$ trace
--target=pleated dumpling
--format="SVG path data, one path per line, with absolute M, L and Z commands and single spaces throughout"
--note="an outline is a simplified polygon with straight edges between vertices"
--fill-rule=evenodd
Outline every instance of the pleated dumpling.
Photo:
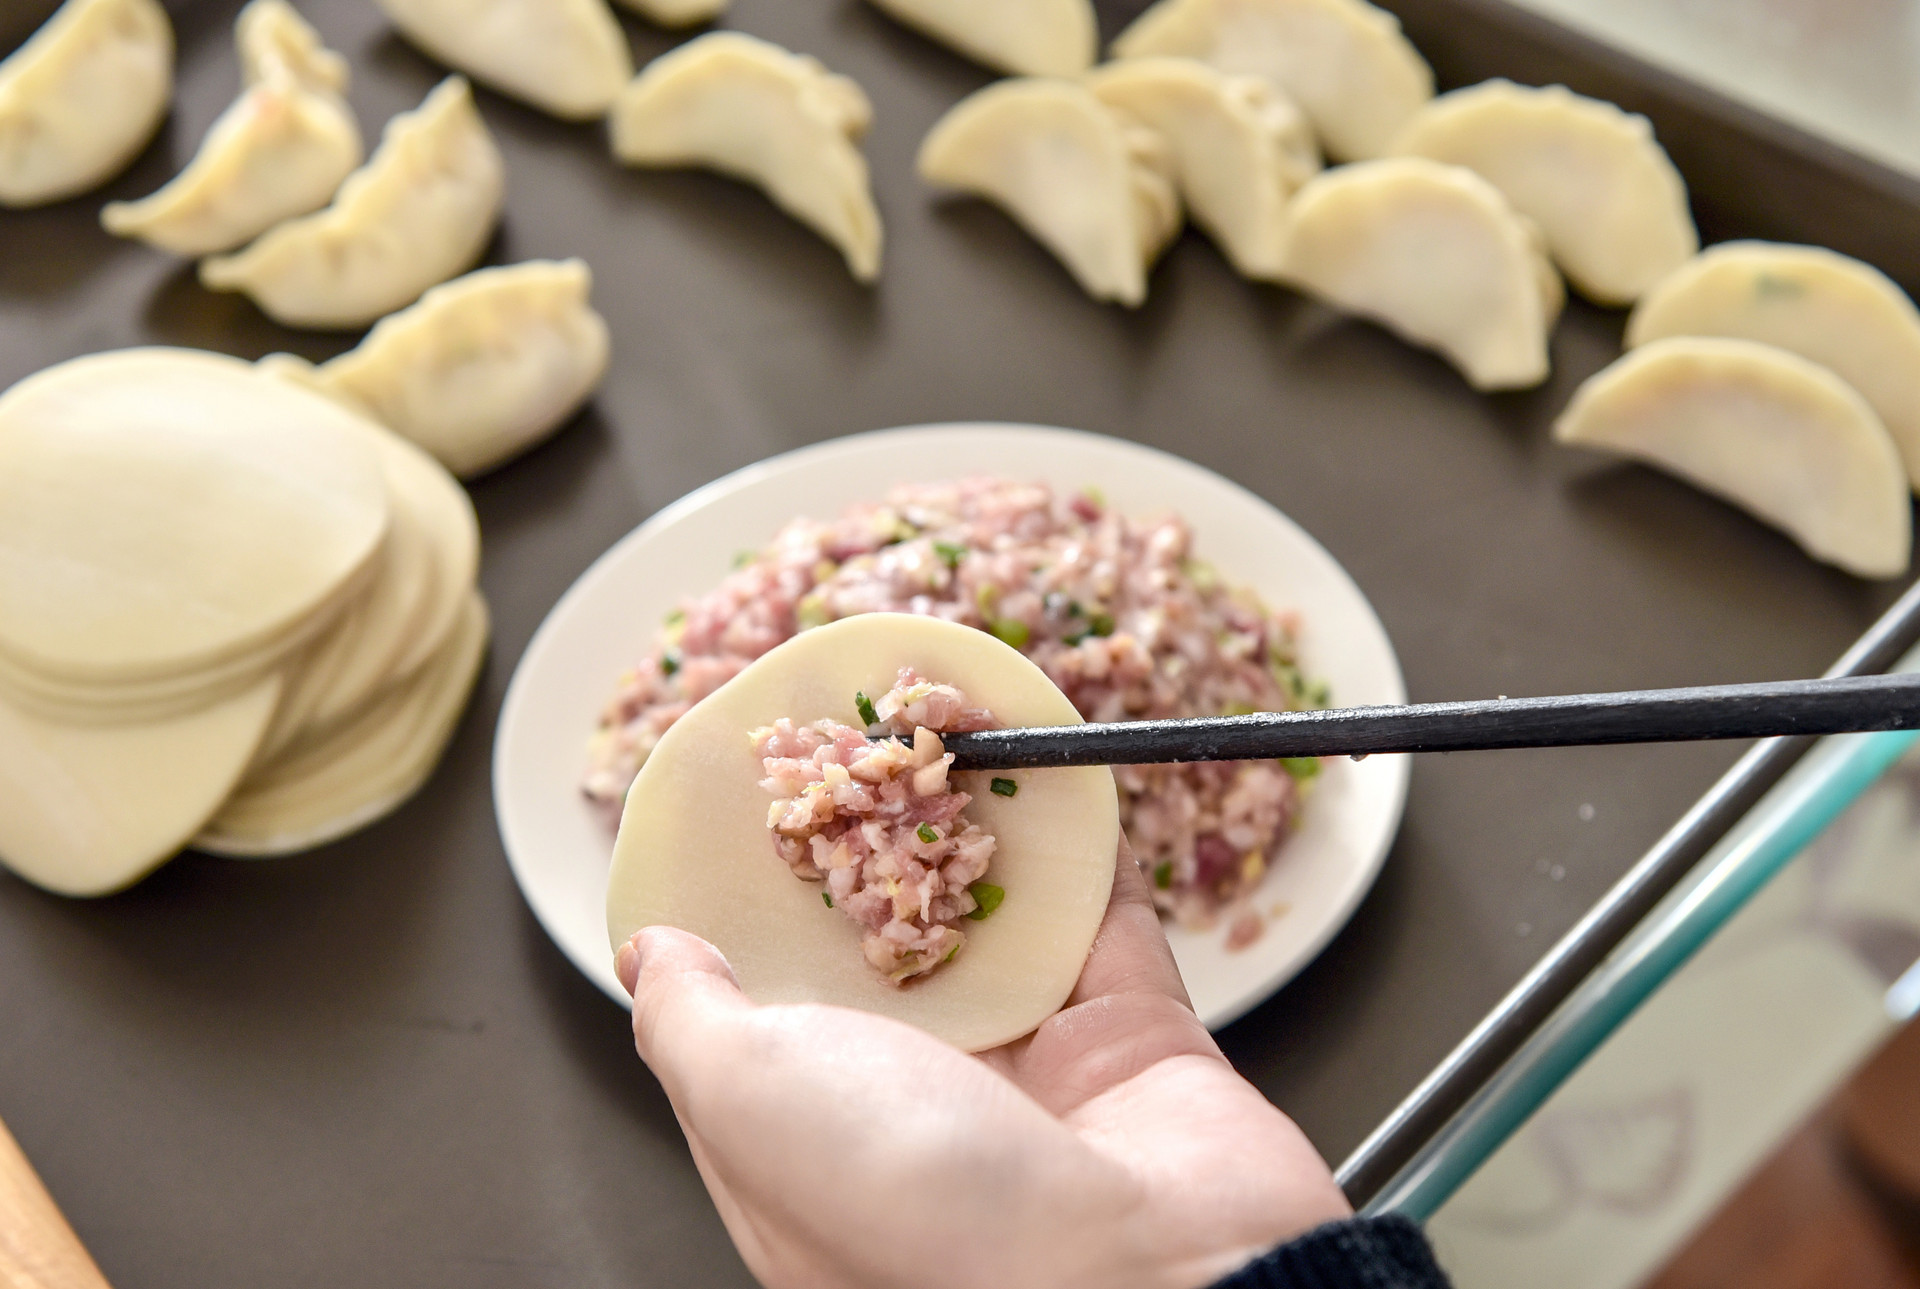
M 467 477 L 489 470 L 532 446 L 565 423 L 598 386 L 608 368 L 609 328 L 590 304 L 591 272 L 578 259 L 564 262 L 539 261 L 478 271 L 429 290 L 416 304 L 379 322 L 357 348 L 313 369 L 283 355 L 273 363 L 277 371 L 352 405 L 428 450 L 453 472 Z
M 1290 214 L 1286 277 L 1340 308 L 1380 322 L 1413 343 L 1436 350 L 1456 366 L 1477 390 L 1519 388 L 1539 384 L 1549 372 L 1548 337 L 1565 297 L 1559 280 L 1547 259 L 1537 228 L 1510 207 L 1498 190 L 1467 169 L 1407 157 L 1362 163 L 1327 171 L 1296 193 Z
M 868 283 L 879 276 L 883 229 L 871 194 L 868 166 L 857 144 L 871 123 L 871 103 L 854 80 L 831 72 L 814 59 L 737 32 L 715 32 L 693 40 L 654 61 L 622 92 L 609 117 L 612 151 L 620 162 L 641 167 L 704 167 L 758 186 L 779 206 L 839 248 L 855 278 Z
M 1743 338 L 1774 345 L 1827 367 L 1854 386 L 1873 407 L 1900 448 L 1911 481 L 1920 488 L 1920 312 L 1897 284 L 1872 266 L 1823 248 L 1738 240 L 1714 246 L 1681 267 L 1644 296 L 1629 319 L 1625 341 L 1630 348 L 1671 336 L 1692 335 Z
M 917 29 L 983 65 L 1013 75 L 1073 76 L 1091 68 L 1097 55 L 1098 35 L 1092 0 L 873 0 L 874 4 L 903 23 Z
M 1653 464 L 1734 503 L 1785 532 L 1814 557 L 1866 578 L 1895 578 L 1907 569 L 1912 538 L 1907 476 L 1893 441 L 1865 399 L 1832 371 L 1776 347 L 1745 340 L 1675 336 L 1638 347 L 1585 382 L 1553 429 L 1558 441 L 1614 451 Z
M 1656 139 L 1646 118 L 1560 87 L 1530 88 L 1495 80 L 1443 95 L 1419 111 L 1396 141 L 1394 152 L 1468 167 L 1495 185 L 1517 209 L 1540 225 L 1550 252 L 1575 289 L 1602 305 L 1627 305 L 1697 251 L 1699 245 L 1683 179 Z
M 247 242 L 275 224 L 324 206 L 363 158 L 361 135 L 352 113 L 340 95 L 348 78 L 344 60 L 321 46 L 318 37 L 285 0 L 252 0 L 239 17 L 235 32 L 248 87 L 210 129 L 193 160 L 173 181 L 140 202 L 107 204 L 100 215 L 105 228 L 116 235 L 136 238 L 177 255 L 194 256 L 227 250 Z
M 1240 273 L 1260 280 L 1281 276 L 1287 204 L 1292 193 L 1321 169 L 1311 126 L 1290 99 L 1265 78 L 1224 73 L 1194 59 L 1157 57 L 1123 60 L 1098 68 L 1086 83 L 1106 106 L 1160 134 L 1169 146 L 1180 193 L 1195 222 L 1205 229 Z
M 202 261 L 200 279 L 209 289 L 245 291 L 271 318 L 290 326 L 349 329 L 364 326 L 416 300 L 425 289 L 468 268 L 480 256 L 498 220 L 504 199 L 504 162 L 475 105 L 466 80 L 449 77 L 415 111 L 397 116 L 387 125 L 381 145 L 366 165 L 347 179 L 328 208 L 278 226 L 238 254 Z
M 1056 256 L 1093 299 L 1137 306 L 1146 298 L 1147 269 L 1180 227 L 1181 211 L 1166 143 L 1153 131 L 1124 121 L 1081 82 L 1037 78 L 997 82 L 961 101 L 936 124 L 923 143 L 917 164 L 922 178 L 935 186 L 981 196 L 1000 206 Z
M 1364 0 L 1158 0 L 1114 41 L 1114 53 L 1123 58 L 1162 55 L 1194 57 L 1227 71 L 1267 76 L 1304 109 L 1327 155 L 1342 162 L 1382 157 L 1409 118 L 1433 95 L 1433 72 L 1403 35 L 1396 17 Z
M 604 115 L 634 70 L 624 33 L 603 0 L 377 0 L 382 10 L 409 40 L 431 56 L 483 83 L 564 120 L 590 120 Z
M 729 0 L 618 0 L 621 4 L 657 25 L 668 27 L 683 27 L 711 21 L 719 16 L 728 6 Z
M 68 0 L 46 23 L 0 65 L 0 206 L 29 207 L 68 198 L 101 185 L 125 168 L 151 139 L 168 110 L 172 89 L 173 31 L 165 11 L 156 0 Z

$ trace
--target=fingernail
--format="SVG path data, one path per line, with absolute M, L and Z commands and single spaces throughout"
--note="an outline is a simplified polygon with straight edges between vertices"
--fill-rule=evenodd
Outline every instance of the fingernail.
M 629 993 L 634 992 L 643 962 L 643 954 L 640 944 L 640 935 L 638 932 L 618 949 L 615 962 L 616 974 L 619 980 Z

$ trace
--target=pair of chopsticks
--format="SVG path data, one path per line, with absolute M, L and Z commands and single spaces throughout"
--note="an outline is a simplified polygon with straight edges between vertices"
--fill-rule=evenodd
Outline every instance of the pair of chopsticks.
M 0 1122 L 0 1285 L 8 1289 L 108 1289 L 107 1282 L 72 1230 L 5 1125 Z
M 1007 770 L 1056 767 L 1345 756 L 1758 738 L 1920 729 L 1920 674 L 1897 674 L 1565 696 L 1265 713 L 1236 716 L 1007 729 L 943 735 L 956 770 Z

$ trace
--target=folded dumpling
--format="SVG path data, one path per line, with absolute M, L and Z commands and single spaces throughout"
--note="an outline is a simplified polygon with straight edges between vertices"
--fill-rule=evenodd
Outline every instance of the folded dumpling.
M 1180 228 L 1181 209 L 1167 146 L 1155 131 L 1125 122 L 1079 81 L 1034 78 L 997 82 L 961 101 L 936 123 L 922 145 L 917 166 L 928 184 L 985 197 L 1003 208 L 1035 238 L 1056 255 L 1093 299 L 1137 306 L 1145 300 L 1148 267 Z
M 241 13 L 235 32 L 248 87 L 210 129 L 194 159 L 174 180 L 142 201 L 106 205 L 101 223 L 115 235 L 137 238 L 178 255 L 193 256 L 227 250 L 251 240 L 277 223 L 324 206 L 363 158 L 362 138 L 352 112 L 339 94 L 348 79 L 344 61 L 320 45 L 318 37 L 285 0 L 253 0 Z
M 683 27 L 710 21 L 716 18 L 727 8 L 729 0 L 618 0 L 627 8 L 656 24 L 668 27 Z
M 481 270 L 429 290 L 417 304 L 382 320 L 354 350 L 304 372 L 283 355 L 275 361 L 276 370 L 352 405 L 428 450 L 453 472 L 468 477 L 488 470 L 530 447 L 564 424 L 599 385 L 609 365 L 609 334 L 605 322 L 590 305 L 591 271 L 578 259 L 561 262 L 539 261 Z
M 1342 162 L 1382 157 L 1408 119 L 1433 96 L 1433 72 L 1401 32 L 1397 18 L 1364 0 L 1158 0 L 1114 41 L 1114 53 L 1123 58 L 1162 55 L 1194 57 L 1230 72 L 1264 75 L 1285 90 L 1306 112 L 1327 155 Z
M 612 151 L 619 161 L 641 167 L 704 167 L 757 185 L 778 205 L 839 248 L 855 278 L 868 283 L 879 276 L 882 245 L 882 225 L 871 194 L 868 166 L 857 144 L 871 123 L 871 103 L 854 80 L 831 72 L 816 60 L 753 37 L 730 31 L 704 35 L 653 61 L 621 94 L 609 118 Z
M 625 35 L 604 0 L 377 0 L 384 12 L 409 40 L 431 56 L 491 87 L 563 119 L 586 120 L 603 116 L 634 71 Z
M 1098 31 L 1091 0 L 872 0 L 879 9 L 982 64 L 1012 75 L 1074 76 L 1091 68 L 1097 55 Z
M 480 256 L 497 222 L 504 199 L 504 163 L 463 78 L 454 75 L 437 87 L 418 109 L 390 120 L 379 148 L 364 167 L 350 176 L 328 208 L 280 225 L 238 254 L 202 261 L 199 278 L 209 289 L 244 291 L 272 318 L 289 326 L 349 329 L 364 326 L 418 298 L 425 289 L 464 270 Z
M 165 11 L 156 0 L 68 0 L 48 22 L 0 65 L 0 206 L 27 207 L 59 200 L 96 188 L 126 167 L 150 140 L 168 110 L 172 88 L 173 32 Z
M 1378 321 L 1411 342 L 1440 352 L 1479 390 L 1519 388 L 1540 384 L 1549 373 L 1548 335 L 1565 299 L 1561 281 L 1549 262 L 1537 227 L 1513 209 L 1497 189 L 1469 170 L 1413 157 L 1353 164 L 1325 172 L 1299 189 L 1290 208 L 1286 277 L 1339 308 Z
M 1170 148 L 1180 193 L 1195 222 L 1205 229 L 1241 274 L 1271 280 L 1281 276 L 1287 202 L 1293 192 L 1320 170 L 1321 163 L 1311 128 L 1296 105 L 1265 78 L 1227 74 L 1194 59 L 1153 57 L 1116 61 L 1094 71 L 1086 80 L 1096 96 L 1112 110 L 1159 133 Z

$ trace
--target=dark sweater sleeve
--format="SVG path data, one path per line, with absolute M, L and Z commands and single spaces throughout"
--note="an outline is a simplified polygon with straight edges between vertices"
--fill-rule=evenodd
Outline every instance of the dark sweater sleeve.
M 1405 1217 L 1393 1215 L 1375 1218 L 1357 1218 L 1326 1224 L 1287 1244 L 1282 1245 L 1218 1283 L 1212 1289 L 1449 1289 L 1449 1283 L 1419 1227 Z

